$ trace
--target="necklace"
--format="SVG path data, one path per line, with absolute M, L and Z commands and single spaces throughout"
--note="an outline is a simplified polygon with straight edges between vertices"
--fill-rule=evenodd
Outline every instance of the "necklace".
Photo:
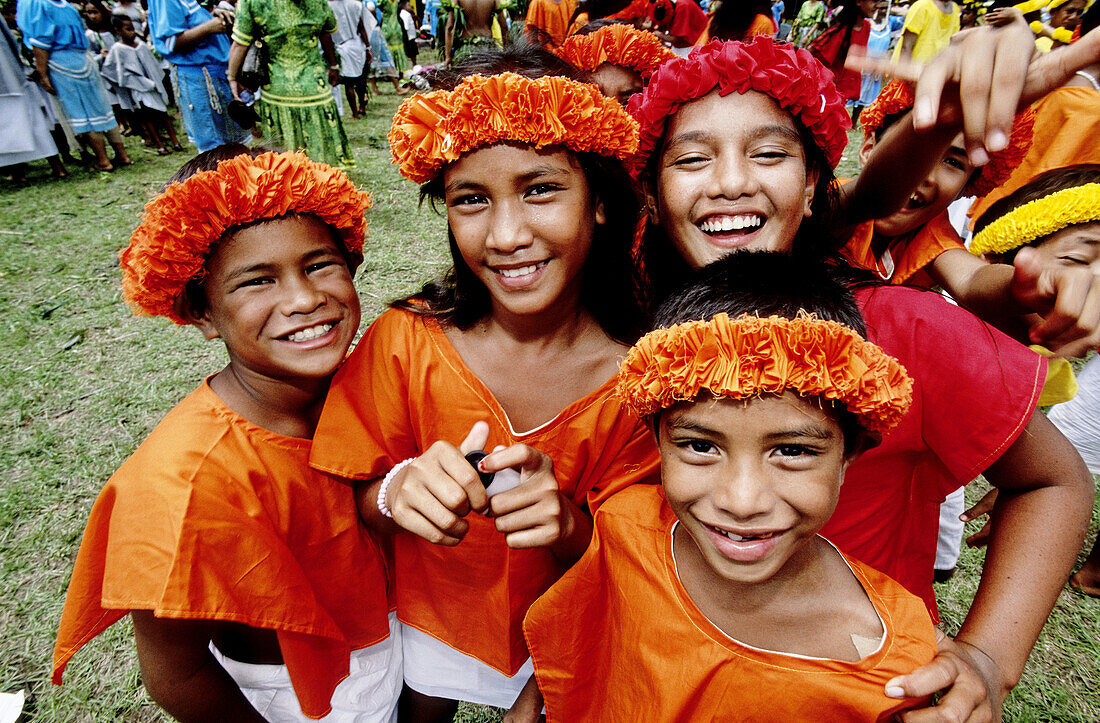
M 1090 83 L 1095 90 L 1100 91 L 1100 81 L 1098 81 L 1097 77 L 1083 70 L 1079 70 L 1074 74 L 1084 78 Z

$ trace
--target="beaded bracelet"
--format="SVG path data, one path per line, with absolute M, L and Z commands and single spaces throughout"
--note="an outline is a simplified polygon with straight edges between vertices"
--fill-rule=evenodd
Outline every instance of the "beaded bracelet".
M 386 504 L 385 500 L 389 485 L 397 473 L 414 461 L 417 457 L 413 457 L 405 460 L 395 465 L 385 476 L 380 486 L 377 501 L 377 506 L 381 514 L 388 518 L 393 518 L 392 512 Z

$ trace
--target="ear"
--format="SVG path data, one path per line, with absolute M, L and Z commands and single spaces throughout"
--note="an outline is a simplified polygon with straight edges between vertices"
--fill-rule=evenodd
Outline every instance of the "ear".
M 642 190 L 645 203 L 645 210 L 649 217 L 651 223 L 655 226 L 659 225 L 658 204 L 656 193 L 652 183 L 648 180 L 643 182 L 642 186 Z
M 175 312 L 188 323 L 200 329 L 206 339 L 213 340 L 221 336 L 218 330 L 212 321 L 208 307 L 201 313 L 195 310 L 185 294 L 180 294 L 175 303 Z
M 807 168 L 806 179 L 806 185 L 804 189 L 804 205 L 803 216 L 809 218 L 812 214 L 812 203 L 814 199 L 816 186 L 819 176 L 819 170 L 815 167 Z
M 594 211 L 594 220 L 596 225 L 602 225 L 606 223 L 606 215 L 603 201 L 598 199 Z
M 849 464 L 855 462 L 864 453 L 878 446 L 883 441 L 880 433 L 868 430 L 860 430 L 849 452 L 845 455 L 844 462 L 845 470 Z
M 871 156 L 871 154 L 876 144 L 875 134 L 866 134 L 861 144 L 858 156 L 861 168 L 862 167 L 866 166 Z

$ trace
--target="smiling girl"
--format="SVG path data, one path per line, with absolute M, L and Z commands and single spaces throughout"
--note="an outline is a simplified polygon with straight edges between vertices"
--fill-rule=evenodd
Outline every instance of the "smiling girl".
M 1002 496 L 981 586 L 956 641 L 941 641 L 941 655 L 897 684 L 913 696 L 956 682 L 939 704 L 952 706 L 964 720 L 977 703 L 998 712 L 1001 699 L 1019 679 L 1026 658 L 1070 570 L 1089 516 L 1092 484 L 1077 454 L 1035 408 L 1046 366 L 1042 359 L 936 296 L 902 288 L 860 288 L 855 296 L 867 321 L 868 339 L 902 362 L 915 381 L 913 408 L 879 446 L 851 463 L 836 511 L 822 532 L 845 552 L 895 578 L 936 612 L 932 581 L 939 502 L 980 473 L 1009 494 Z M 976 119 L 957 104 L 945 104 L 937 117 L 938 99 L 918 91 L 917 116 L 895 126 L 860 178 L 833 193 L 830 176 L 847 140 L 844 107 L 828 76 L 808 55 L 758 38 L 752 45 L 713 43 L 661 67 L 629 108 L 641 122 L 640 152 L 634 164 L 645 186 L 651 221 L 642 252 L 651 286 L 660 293 L 711 261 L 739 249 L 770 249 L 827 261 L 836 244 L 827 231 L 898 209 L 963 126 L 971 160 L 1003 147 L 1016 102 L 989 93 L 991 68 L 1045 82 L 1039 93 L 1064 79 L 1026 71 L 1031 41 L 1025 29 L 969 35 L 926 72 L 968 84 L 985 75 Z M 1096 45 L 1084 38 L 1072 58 L 1086 65 Z M 974 688 L 973 665 L 985 683 Z M 1039 540 L 1024 531 L 1045 529 Z M 918 136 L 917 126 L 936 126 Z
M 642 423 L 615 399 L 612 377 L 642 323 L 632 290 L 631 236 L 639 211 L 621 161 L 636 149 L 636 124 L 614 100 L 601 95 L 597 87 L 562 78 L 504 74 L 466 77 L 451 90 L 414 96 L 399 108 L 389 137 L 401 174 L 423 185 L 422 193 L 445 204 L 453 266 L 446 276 L 396 305 L 372 325 L 335 382 L 323 411 L 311 464 L 356 481 L 360 515 L 374 529 L 392 532 L 397 616 L 404 623 L 408 714 L 415 720 L 450 719 L 459 700 L 511 707 L 532 673 L 520 625 L 528 606 L 582 554 L 591 534 L 590 508 L 616 489 L 647 477 L 656 469 L 656 450 Z M 518 486 L 490 497 L 477 472 L 497 473 L 518 470 Z M 512 712 L 537 717 L 540 708 L 524 696 Z M 492 450 L 476 469 L 463 456 L 481 449 Z

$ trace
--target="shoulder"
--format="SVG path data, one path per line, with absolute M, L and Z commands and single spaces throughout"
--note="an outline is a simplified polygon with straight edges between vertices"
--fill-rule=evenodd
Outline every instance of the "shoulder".
M 654 531 L 669 528 L 674 520 L 674 515 L 665 503 L 663 490 L 660 484 L 634 484 L 615 493 L 606 499 L 596 512 L 594 518 L 596 524 L 606 532 L 627 529 L 643 528 Z

